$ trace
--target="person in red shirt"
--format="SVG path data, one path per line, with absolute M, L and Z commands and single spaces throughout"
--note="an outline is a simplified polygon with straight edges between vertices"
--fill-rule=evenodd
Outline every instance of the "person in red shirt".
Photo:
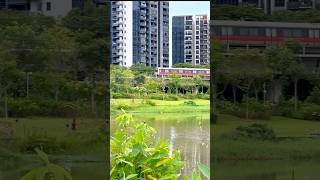
M 76 124 L 77 126 L 76 121 L 76 119 L 74 117 L 73 120 L 71 124 L 71 128 L 72 130 L 76 130 Z

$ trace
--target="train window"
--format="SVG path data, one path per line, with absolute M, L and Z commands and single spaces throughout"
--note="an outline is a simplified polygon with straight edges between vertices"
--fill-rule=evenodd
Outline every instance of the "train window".
M 310 38 L 314 38 L 315 36 L 315 31 L 311 29 L 309 31 L 309 36 Z
M 258 36 L 258 28 L 249 28 L 249 35 L 252 36 Z
M 319 36 L 319 32 L 320 30 L 314 30 L 314 34 L 317 39 Z
M 221 27 L 221 34 L 223 35 L 227 35 L 232 33 L 228 33 L 229 31 L 228 32 L 228 27 Z

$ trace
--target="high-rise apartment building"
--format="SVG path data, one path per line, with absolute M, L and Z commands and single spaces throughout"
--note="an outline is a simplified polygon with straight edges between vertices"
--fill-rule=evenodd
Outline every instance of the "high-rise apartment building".
M 263 9 L 265 13 L 270 14 L 275 11 L 280 10 L 299 10 L 316 8 L 320 8 L 320 1 L 318 0 L 211 0 L 211 4 L 212 6 L 217 5 L 221 5 L 225 4 L 232 5 L 244 6 L 248 6 L 257 7 L 255 8 Z
M 111 45 L 112 56 L 111 63 L 129 67 L 134 64 L 141 63 L 151 67 L 169 67 L 169 1 L 111 1 Z
M 209 29 L 209 19 L 207 15 L 188 15 L 186 16 L 174 16 L 172 20 L 172 54 L 173 52 L 172 60 L 172 64 L 181 63 L 188 63 L 196 65 L 204 64 L 208 64 L 210 61 L 210 43 L 209 38 L 210 34 Z

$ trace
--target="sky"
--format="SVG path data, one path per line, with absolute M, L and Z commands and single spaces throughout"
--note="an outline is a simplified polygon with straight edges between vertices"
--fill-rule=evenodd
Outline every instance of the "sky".
M 210 1 L 169 1 L 169 26 L 169 56 L 170 66 L 171 68 L 172 60 L 172 18 L 173 16 L 186 15 L 208 14 L 210 18 Z

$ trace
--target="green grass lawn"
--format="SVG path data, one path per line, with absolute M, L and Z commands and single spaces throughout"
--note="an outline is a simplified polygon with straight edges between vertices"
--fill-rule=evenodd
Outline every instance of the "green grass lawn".
M 213 157 L 218 160 L 226 160 L 230 159 L 237 160 L 249 160 L 256 159 L 254 160 L 269 159 L 311 159 L 320 158 L 320 137 L 315 137 L 313 138 L 305 134 L 305 130 L 320 130 L 320 122 L 299 120 L 282 117 L 272 117 L 271 120 L 249 120 L 249 121 L 228 115 L 220 115 L 218 117 L 218 121 L 216 125 L 214 125 L 212 135 L 211 137 L 214 144 L 214 148 L 212 152 Z M 244 140 L 237 140 L 231 139 L 225 136 L 234 132 L 236 127 L 249 125 L 252 123 L 266 123 L 269 127 L 273 128 L 278 137 L 291 137 L 292 139 L 283 140 L 279 142 L 254 140 L 250 139 Z
M 73 136 L 73 134 L 83 134 L 90 133 L 96 131 L 96 128 L 101 126 L 104 121 L 103 119 L 94 119 L 82 118 L 76 119 L 77 126 L 77 130 L 75 131 L 70 130 L 72 118 L 62 118 L 42 117 L 31 117 L 27 118 L 18 118 L 18 123 L 15 121 L 17 118 L 10 118 L 6 120 L 0 118 L 0 122 L 6 122 L 11 124 L 14 129 L 14 133 L 15 137 L 19 138 L 23 137 L 27 134 L 34 130 L 38 131 L 42 131 L 46 133 L 50 137 L 55 137 L 59 139 L 64 139 L 69 137 L 67 136 Z M 69 124 L 70 128 L 67 128 L 67 124 Z
M 53 159 L 68 159 L 78 161 L 95 160 L 99 159 L 102 160 L 105 156 L 105 147 L 104 141 L 98 140 L 101 136 L 100 130 L 106 121 L 102 119 L 78 118 L 77 121 L 77 127 L 76 131 L 70 130 L 72 119 L 70 118 L 37 117 L 29 117 L 27 118 L 19 118 L 17 123 L 15 118 L 9 118 L 8 120 L 0 119 L 0 124 L 2 123 L 11 124 L 13 131 L 13 140 L 7 146 L 3 146 L 2 151 L 0 148 L 0 156 L 8 156 L 7 152 L 11 152 L 10 154 L 20 158 L 29 159 L 30 152 L 25 152 L 23 147 L 27 144 L 31 145 L 37 141 L 37 139 L 46 139 L 51 146 L 56 147 L 51 152 L 47 152 Z M 0 146 L 6 142 L 0 142 Z M 67 124 L 69 124 L 69 128 L 67 128 Z
M 289 118 L 276 116 L 273 117 L 269 120 L 247 120 L 236 117 L 235 116 L 220 114 L 218 118 L 218 122 L 213 127 L 213 133 L 214 137 L 217 137 L 225 133 L 229 133 L 235 129 L 236 127 L 241 125 L 244 126 L 249 125 L 253 123 L 265 123 L 270 127 L 272 127 L 275 132 L 278 136 L 285 137 L 306 137 L 305 131 L 308 130 L 319 130 L 320 132 L 320 122 L 314 121 L 309 121 Z
M 162 120 L 170 119 L 174 120 L 178 118 L 185 117 L 190 117 L 192 113 L 195 116 L 205 118 L 209 118 L 210 104 L 209 100 L 205 100 L 199 99 L 191 100 L 196 103 L 196 106 L 186 105 L 183 103 L 188 100 L 181 99 L 177 101 L 150 100 L 156 104 L 153 106 L 143 103 L 145 101 L 142 99 L 134 99 L 136 100 L 128 99 L 112 99 L 111 104 L 112 114 L 116 114 L 120 111 L 116 108 L 121 104 L 125 104 L 132 108 L 125 111 L 134 114 L 138 114 L 142 115 L 147 118 L 155 117 L 158 119 L 164 119 Z

